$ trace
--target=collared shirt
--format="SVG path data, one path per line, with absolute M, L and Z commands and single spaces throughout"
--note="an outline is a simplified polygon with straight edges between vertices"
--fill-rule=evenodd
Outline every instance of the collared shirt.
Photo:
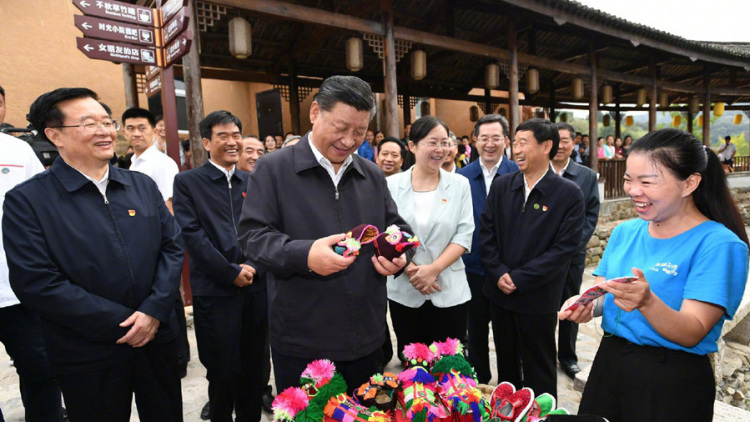
M 487 195 L 489 194 L 490 188 L 498 169 L 501 164 L 504 157 L 502 155 L 496 165 L 491 168 L 492 169 L 487 169 L 482 159 L 479 159 L 479 164 L 482 171 L 484 177 L 486 194 Z
M 44 168 L 32 149 L 27 143 L 10 135 L 0 133 L 0 220 L 2 220 L 3 212 L 3 205 L 6 193 L 18 184 L 44 171 Z M 2 240 L 2 228 L 0 224 L 0 308 L 16 305 L 20 303 L 10 287 L 7 260 Z
M 317 162 L 327 171 L 335 186 L 337 186 L 343 175 L 347 167 L 352 163 L 353 159 L 351 155 L 347 156 L 343 163 L 339 169 L 338 174 L 335 170 L 333 165 L 317 148 L 313 143 L 313 133 L 310 131 L 309 138 L 309 144 Z
M 524 190 L 525 198 L 524 202 L 529 199 L 528 198 L 531 191 L 538 182 L 543 179 L 545 175 L 550 171 L 549 167 L 545 173 L 541 175 L 537 181 L 534 186 L 529 186 L 525 173 L 523 176 L 524 186 Z
M 147 175 L 156 182 L 164 201 L 169 200 L 173 195 L 173 185 L 174 177 L 179 171 L 176 163 L 167 155 L 161 152 L 154 143 L 136 158 L 135 154 L 132 159 L 132 163 L 129 169 L 133 171 L 137 171 Z
M 234 166 L 229 170 L 228 170 L 221 166 L 211 160 L 209 160 L 210 163 L 218 169 L 226 176 L 228 182 L 229 181 L 230 181 L 236 170 L 236 165 Z
M 450 173 L 456 173 L 457 171 L 457 166 L 454 161 L 452 168 L 449 170 L 445 170 L 448 171 Z
M 563 176 L 567 169 L 570 163 L 570 158 L 568 158 L 564 167 L 559 171 L 558 172 L 551 161 L 550 162 L 550 166 L 551 170 L 560 176 Z

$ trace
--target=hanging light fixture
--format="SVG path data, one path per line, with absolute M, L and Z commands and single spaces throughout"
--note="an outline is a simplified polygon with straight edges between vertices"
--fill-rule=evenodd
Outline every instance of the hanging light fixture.
M 613 90 L 612 86 L 606 84 L 602 86 L 602 103 L 606 105 L 612 103 L 613 95 Z
M 427 74 L 426 63 L 426 53 L 422 50 L 416 50 L 411 53 L 411 75 L 414 80 L 420 80 L 424 78 Z
M 610 114 L 607 114 L 603 116 L 603 126 L 608 127 L 610 126 L 611 117 Z
M 639 107 L 643 106 L 645 104 L 646 94 L 646 90 L 643 88 L 639 88 L 636 92 L 636 106 Z
M 625 125 L 629 127 L 633 125 L 634 121 L 634 120 L 633 116 L 626 116 L 625 121 Z
M 698 116 L 697 122 L 697 126 L 699 126 L 699 127 L 703 126 L 703 115 L 699 115 L 701 116 Z
M 479 108 L 475 105 L 473 106 L 471 106 L 469 110 L 470 116 L 470 121 L 472 122 L 476 122 L 479 118 Z
M 363 68 L 363 56 L 362 39 L 355 37 L 350 37 L 346 42 L 346 61 L 347 69 L 353 72 L 357 72 Z
M 691 114 L 697 114 L 699 111 L 699 104 L 698 97 L 694 95 L 690 97 L 689 104 L 689 110 Z
M 536 94 L 539 90 L 539 74 L 538 70 L 534 68 L 529 68 L 526 73 L 526 91 L 530 94 Z
M 681 123 L 681 116 L 679 115 L 674 115 L 672 121 L 672 126 L 675 127 L 679 127 Z
M 580 78 L 575 78 L 572 83 L 572 92 L 573 98 L 577 100 L 583 98 L 584 94 L 584 87 L 583 80 Z
M 486 66 L 485 73 L 485 85 L 487 89 L 494 89 L 498 87 L 500 82 L 500 69 L 499 65 L 495 63 L 491 63 Z
M 737 125 L 741 124 L 742 122 L 742 114 L 739 114 L 739 113 L 734 116 L 734 124 Z
M 725 110 L 725 104 L 722 102 L 718 102 L 714 104 L 714 110 L 713 112 L 714 116 L 719 117 L 723 115 Z
M 660 107 L 664 108 L 669 106 L 670 104 L 669 102 L 667 93 L 664 91 L 662 91 L 659 95 L 659 103 Z
M 238 59 L 247 59 L 252 53 L 252 34 L 250 22 L 240 17 L 235 17 L 229 21 L 229 49 L 231 54 Z
M 422 116 L 426 116 L 430 115 L 430 105 L 429 101 L 426 100 L 421 103 L 420 108 L 421 114 Z

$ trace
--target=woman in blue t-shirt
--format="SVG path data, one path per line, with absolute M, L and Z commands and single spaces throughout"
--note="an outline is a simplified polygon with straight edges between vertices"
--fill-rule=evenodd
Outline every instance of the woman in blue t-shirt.
M 633 273 L 638 279 L 630 283 L 610 282 L 602 286 L 607 292 L 600 312 L 594 302 L 569 312 L 560 310 L 560 318 L 582 323 L 601 313 L 604 336 L 594 361 L 578 412 L 606 417 L 610 422 L 643 420 L 654 421 L 708 421 L 712 420 L 715 389 L 713 371 L 707 355 L 715 351 L 724 321 L 732 318 L 741 301 L 748 274 L 748 239 L 742 218 L 729 192 L 725 176 L 717 156 L 692 135 L 675 129 L 653 131 L 632 144 L 627 162 L 624 187 L 641 218 L 622 223 L 613 231 L 601 262 L 595 272 L 597 283 Z M 564 310 L 575 297 L 565 303 Z

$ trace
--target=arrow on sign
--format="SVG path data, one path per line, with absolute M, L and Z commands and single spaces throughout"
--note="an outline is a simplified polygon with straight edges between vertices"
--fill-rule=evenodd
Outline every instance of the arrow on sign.
M 85 8 L 91 5 L 84 0 L 82 0 L 80 3 L 81 7 Z
M 82 25 L 83 28 L 87 30 L 92 28 L 93 27 L 86 22 L 85 21 Z
M 87 44 L 83 47 L 86 51 L 90 51 L 94 49 L 93 47 L 92 47 L 88 44 Z

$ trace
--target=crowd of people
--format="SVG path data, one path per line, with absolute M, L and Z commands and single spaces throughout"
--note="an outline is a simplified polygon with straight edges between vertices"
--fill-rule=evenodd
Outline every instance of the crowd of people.
M 511 133 L 505 117 L 492 113 L 477 119 L 472 134 L 458 138 L 441 119 L 425 115 L 405 127 L 403 140 L 369 129 L 377 108 L 369 84 L 354 76 L 334 76 L 324 80 L 310 107 L 311 130 L 302 136 L 244 136 L 242 122 L 228 110 L 212 111 L 199 123 L 202 145 L 210 158 L 200 167 L 182 172 L 166 154 L 159 120 L 146 109 L 130 108 L 117 121 L 89 88 L 61 88 L 41 95 L 30 107 L 29 120 L 38 135 L 56 146 L 60 157 L 45 171 L 28 143 L 0 133 L 0 188 L 3 192 L 0 267 L 0 339 L 17 367 L 28 422 L 63 420 L 62 396 L 71 421 L 129 421 L 133 396 L 142 421 L 182 421 L 181 381 L 190 358 L 180 286 L 185 255 L 189 262 L 198 357 L 207 371 L 208 399 L 202 416 L 213 421 L 257 421 L 272 399 L 269 381 L 272 370 L 277 392 L 299 384 L 300 374 L 313 359 L 330 359 L 351 390 L 367 381 L 407 345 L 456 338 L 467 341 L 468 358 L 480 383 L 491 382 L 489 331 L 492 327 L 498 380 L 557 396 L 557 363 L 568 377 L 580 372 L 576 351 L 577 324 L 601 315 L 605 334 L 582 399 L 580 412 L 615 420 L 711 420 L 715 382 L 707 355 L 715 351 L 722 326 L 739 307 L 748 273 L 748 241 L 742 218 L 729 193 L 720 159 L 691 135 L 674 129 L 656 130 L 638 140 L 598 139 L 597 155 L 628 160 L 624 186 L 640 218 L 617 226 L 594 275 L 608 293 L 602 301 L 568 309 L 580 292 L 588 242 L 596 226 L 600 203 L 597 174 L 588 167 L 588 136 L 577 134 L 572 125 L 536 118 L 524 121 Z M 354 255 L 339 255 L 333 247 L 362 223 L 418 237 L 420 245 L 389 259 L 364 246 Z M 119 161 L 113 156 L 119 130 L 132 148 L 132 155 Z M 395 351 L 389 336 L 387 309 L 397 338 Z M 606 281 L 633 274 L 630 284 Z

